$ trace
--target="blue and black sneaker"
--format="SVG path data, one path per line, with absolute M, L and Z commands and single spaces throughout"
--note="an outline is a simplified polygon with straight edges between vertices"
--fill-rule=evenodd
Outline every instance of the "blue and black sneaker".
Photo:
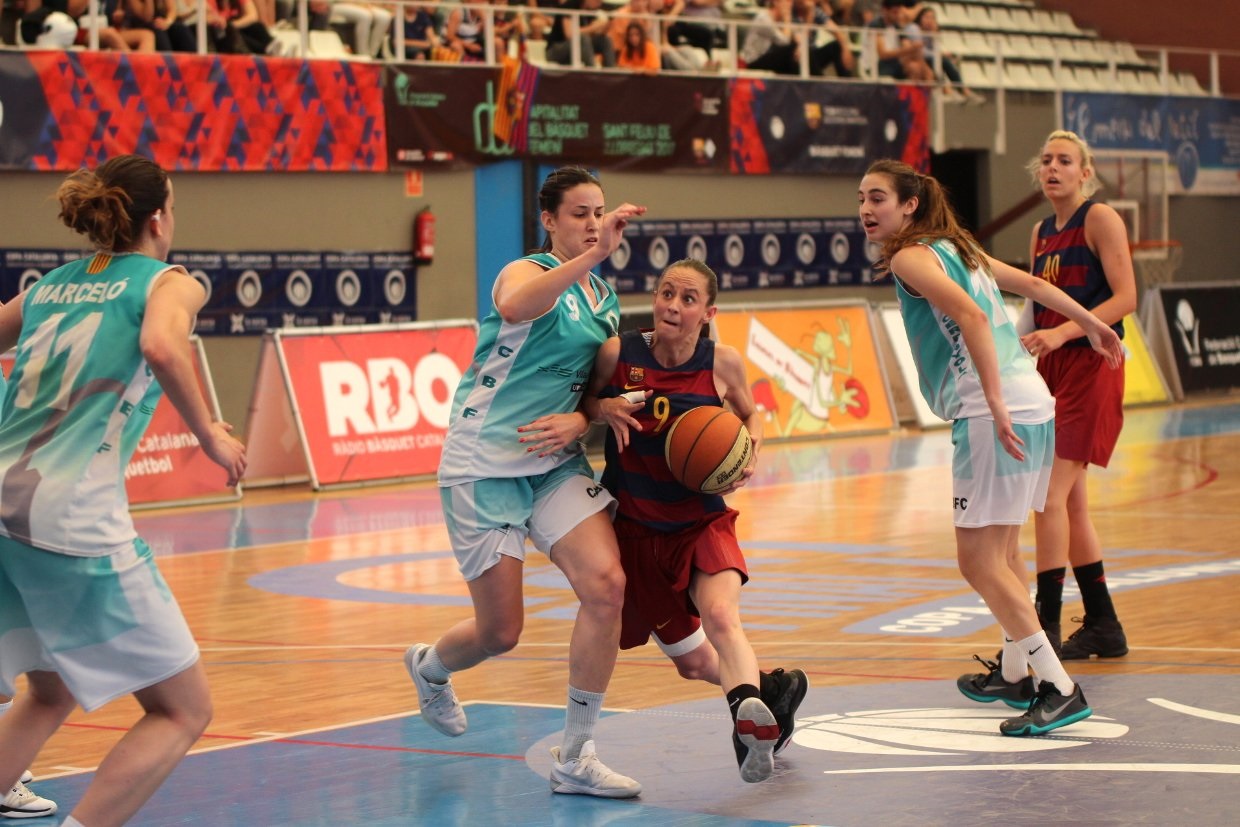
M 1015 709 L 1027 709 L 1035 694 L 1033 679 L 1028 676 L 1014 683 L 1003 680 L 1000 663 L 984 660 L 978 655 L 972 656 L 988 670 L 983 673 L 961 675 L 956 682 L 961 693 L 972 700 L 984 703 L 989 703 L 1000 700 Z
M 1043 681 L 1025 713 L 1021 716 L 1003 721 L 1000 725 L 1001 733 L 1008 736 L 1018 736 L 1041 735 L 1061 727 L 1083 720 L 1093 713 L 1078 682 L 1070 695 L 1065 696 L 1051 682 Z

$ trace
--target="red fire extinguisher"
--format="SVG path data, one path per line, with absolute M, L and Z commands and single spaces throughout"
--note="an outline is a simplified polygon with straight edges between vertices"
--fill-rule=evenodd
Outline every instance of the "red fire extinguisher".
M 431 212 L 430 207 L 426 205 L 415 216 L 413 228 L 413 255 L 417 263 L 428 264 L 433 261 L 435 240 L 435 215 Z

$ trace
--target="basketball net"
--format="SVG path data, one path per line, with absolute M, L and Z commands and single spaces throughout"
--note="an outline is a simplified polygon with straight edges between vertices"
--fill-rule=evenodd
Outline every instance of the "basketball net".
M 1142 241 L 1130 245 L 1134 270 L 1139 290 L 1143 292 L 1151 288 L 1174 281 L 1177 272 L 1182 262 L 1183 248 L 1179 241 Z

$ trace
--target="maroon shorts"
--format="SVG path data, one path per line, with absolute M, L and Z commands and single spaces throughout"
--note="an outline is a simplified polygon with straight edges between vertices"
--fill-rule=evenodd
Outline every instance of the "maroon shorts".
M 1124 368 L 1113 369 L 1107 366 L 1102 355 L 1087 347 L 1064 347 L 1039 357 L 1037 366 L 1055 400 L 1055 421 L 1056 457 L 1106 467 L 1117 442 L 1123 423 Z
M 747 567 L 736 537 L 735 524 L 738 512 L 732 509 L 706 517 L 690 528 L 674 534 L 665 534 L 618 516 L 614 522 L 626 581 L 620 648 L 629 649 L 645 644 L 653 632 L 666 644 L 678 643 L 697 631 L 702 622 L 688 592 L 692 572 L 696 570 L 711 574 L 731 569 L 738 570 L 744 583 L 748 578 Z

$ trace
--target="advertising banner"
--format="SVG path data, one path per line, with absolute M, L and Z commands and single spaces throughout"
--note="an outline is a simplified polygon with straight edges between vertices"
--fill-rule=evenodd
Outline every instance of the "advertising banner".
M 165 395 L 160 398 L 150 422 L 125 471 L 126 489 L 132 507 L 151 507 L 185 503 L 234 499 L 240 497 L 240 489 L 227 485 L 227 471 L 209 459 L 177 410 Z M 196 336 L 191 339 L 195 371 L 199 387 L 214 417 L 219 418 L 219 408 L 201 340 Z
M 591 74 L 510 64 L 507 72 L 479 67 L 392 66 L 386 67 L 385 100 L 389 154 L 391 165 L 469 165 L 511 158 L 547 159 L 558 164 L 572 162 L 613 169 L 725 169 L 728 129 L 724 80 L 667 76 L 650 77 L 625 73 Z
M 1152 319 L 1146 319 L 1151 349 L 1161 354 L 1164 373 L 1179 397 L 1191 392 L 1240 388 L 1240 282 L 1165 285 L 1156 287 L 1156 300 L 1150 304 Z
M 930 144 L 929 91 L 921 87 L 885 84 L 828 83 L 772 79 L 740 78 L 729 81 L 730 171 L 745 174 L 794 173 L 862 175 L 872 161 L 882 158 L 898 159 L 928 173 Z
M 1088 141 L 1095 152 L 1110 150 L 1147 150 L 1166 151 L 1175 171 L 1168 175 L 1168 188 L 1171 193 L 1202 195 L 1235 195 L 1240 193 L 1240 100 L 1227 98 L 1125 95 L 1106 93 L 1063 93 L 1062 124 Z
M 794 218 L 790 219 L 736 219 L 633 222 L 617 250 L 600 265 L 599 272 L 618 293 L 653 292 L 658 275 L 671 263 L 687 257 L 705 261 L 718 274 L 721 291 L 770 287 L 813 287 L 869 284 L 872 280 L 877 248 L 868 242 L 857 218 Z
M 39 280 L 42 276 L 64 264 L 82 257 L 85 252 L 53 249 L 0 249 L 0 302 L 8 302 Z
M 458 320 L 443 323 L 279 331 L 273 338 L 313 487 L 416 477 L 436 472 L 450 414 L 451 398 L 472 357 L 477 338 L 476 323 Z
M 1130 314 L 1124 318 L 1125 382 L 1123 403 L 1125 407 L 1135 405 L 1165 403 L 1170 401 L 1169 391 L 1158 367 L 1147 345 L 1145 334 L 1135 314 Z
M 819 305 L 755 306 L 751 308 L 721 307 L 714 320 L 719 341 L 737 348 L 742 354 L 755 402 L 766 418 L 766 438 L 889 431 L 898 425 L 868 303 L 860 301 Z
M 210 171 L 386 171 L 387 162 L 380 66 L 352 61 L 302 60 L 240 55 L 152 54 L 80 51 L 0 52 L 0 115 L 0 168 L 71 171 L 127 152 L 144 155 L 169 170 Z

